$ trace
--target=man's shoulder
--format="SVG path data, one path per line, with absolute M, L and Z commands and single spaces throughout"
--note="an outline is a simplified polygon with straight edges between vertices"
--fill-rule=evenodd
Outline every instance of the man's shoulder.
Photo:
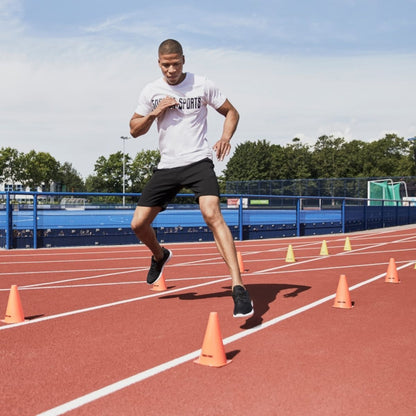
M 187 78 L 185 79 L 188 84 L 188 85 L 192 85 L 193 88 L 201 88 L 205 91 L 209 91 L 216 88 L 216 86 L 214 82 L 206 76 L 204 75 L 197 74 L 191 73 L 187 73 Z
M 198 74 L 187 72 L 186 75 L 186 79 L 189 82 L 201 84 L 206 83 L 208 80 L 206 76 Z
M 149 100 L 153 99 L 153 97 L 161 95 L 166 95 L 167 93 L 166 88 L 167 84 L 164 82 L 163 78 L 159 78 L 145 84 L 142 88 L 140 95 L 141 99 Z

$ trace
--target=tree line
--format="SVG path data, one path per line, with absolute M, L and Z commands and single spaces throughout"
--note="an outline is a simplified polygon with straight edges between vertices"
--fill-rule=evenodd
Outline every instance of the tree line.
M 79 173 L 73 167 L 71 163 L 67 162 L 61 163 L 48 153 L 44 152 L 37 152 L 32 150 L 27 153 L 20 152 L 16 149 L 10 147 L 4 148 L 0 148 L 0 182 L 12 185 L 18 184 L 22 184 L 24 189 L 27 187 L 32 190 L 37 190 L 38 186 L 45 190 L 49 191 L 52 183 L 59 184 L 65 188 L 72 189 L 80 191 L 85 189 L 84 182 Z
M 297 137 L 285 145 L 272 144 L 266 140 L 246 141 L 237 145 L 219 179 L 221 191 L 225 192 L 225 181 L 337 178 L 368 177 L 400 177 L 416 175 L 416 145 L 395 134 L 387 134 L 381 139 L 370 142 L 358 140 L 348 141 L 340 137 L 322 136 L 312 145 L 304 143 Z M 134 158 L 119 151 L 106 157 L 100 156 L 94 164 L 94 172 L 84 180 L 70 162 L 61 163 L 48 153 L 33 151 L 23 153 L 11 147 L 2 147 L 0 151 L 0 181 L 13 184 L 20 183 L 34 191 L 39 187 L 47 191 L 51 190 L 50 185 L 54 183 L 56 191 L 71 192 L 123 192 L 123 164 L 125 168 L 124 191 L 135 193 L 140 192 L 151 176 L 153 168 L 159 163 L 160 156 L 157 150 L 140 151 Z
M 386 134 L 384 138 L 370 142 L 358 140 L 347 141 L 343 138 L 328 136 L 320 136 L 313 146 L 302 143 L 300 139 L 295 138 L 287 146 L 276 145 L 264 140 L 254 142 L 248 141 L 237 146 L 224 171 L 224 177 L 225 181 L 254 180 L 302 179 L 337 178 L 414 176 L 416 172 L 416 145 L 394 134 Z
M 23 188 L 28 187 L 32 192 L 40 188 L 44 191 L 73 192 L 99 192 L 118 193 L 123 191 L 123 164 L 125 173 L 125 192 L 140 193 L 145 183 L 150 179 L 152 170 L 158 163 L 161 155 L 155 150 L 140 151 L 133 160 L 128 154 L 123 154 L 120 150 L 107 158 L 101 155 L 94 164 L 94 174 L 90 175 L 84 180 L 70 162 L 61 163 L 48 153 L 31 151 L 24 153 L 10 147 L 2 147 L 0 151 L 0 182 L 10 184 L 21 184 Z

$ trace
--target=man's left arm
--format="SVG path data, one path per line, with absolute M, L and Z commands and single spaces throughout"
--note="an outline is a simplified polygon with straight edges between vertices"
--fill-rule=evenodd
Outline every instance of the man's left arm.
M 224 157 L 229 155 L 231 147 L 230 141 L 236 130 L 238 124 L 239 118 L 239 114 L 235 107 L 234 107 L 227 98 L 224 103 L 216 110 L 225 117 L 223 128 L 222 136 L 215 144 L 213 148 L 219 161 L 223 161 Z

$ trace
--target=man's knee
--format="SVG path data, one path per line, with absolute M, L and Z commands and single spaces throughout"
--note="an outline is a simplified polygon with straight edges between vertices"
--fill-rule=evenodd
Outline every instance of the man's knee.
M 210 210 L 206 210 L 202 213 L 204 220 L 206 223 L 210 228 L 214 228 L 219 226 L 224 223 L 224 220 L 221 212 L 217 209 L 214 209 Z
M 207 225 L 214 224 L 218 222 L 223 220 L 222 214 L 220 209 L 219 200 L 217 197 L 211 196 L 200 197 L 199 201 L 201 213 Z
M 139 233 L 146 230 L 150 227 L 152 222 L 160 210 L 160 207 L 137 207 L 133 216 L 131 223 L 131 228 L 135 233 Z
M 139 218 L 134 217 L 133 218 L 130 225 L 131 225 L 131 228 L 135 233 L 141 231 L 139 230 L 143 229 L 143 222 L 138 219 Z

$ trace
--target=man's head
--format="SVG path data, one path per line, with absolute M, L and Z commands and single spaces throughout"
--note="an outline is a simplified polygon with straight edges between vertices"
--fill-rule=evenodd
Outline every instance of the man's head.
M 167 39 L 160 44 L 158 52 L 158 62 L 167 83 L 171 85 L 175 85 L 181 83 L 185 77 L 185 75 L 183 72 L 183 66 L 185 62 L 185 58 L 183 54 L 183 50 L 181 45 L 178 41 L 171 39 Z
M 183 50 L 181 44 L 177 41 L 173 39 L 167 39 L 160 44 L 158 51 L 159 56 L 162 55 L 167 55 L 174 54 L 183 55 Z

